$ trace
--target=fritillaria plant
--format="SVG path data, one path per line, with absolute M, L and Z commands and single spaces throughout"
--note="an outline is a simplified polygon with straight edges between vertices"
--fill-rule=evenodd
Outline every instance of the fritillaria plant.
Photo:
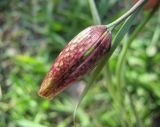
M 90 72 L 105 56 L 112 53 L 116 47 L 116 46 L 111 47 L 111 32 L 114 28 L 131 15 L 135 12 L 144 4 L 145 0 L 139 0 L 131 9 L 119 18 L 113 22 L 108 25 L 99 25 L 91 26 L 85 29 L 72 39 L 65 47 L 61 52 L 55 61 L 52 66 L 42 83 L 39 91 L 39 95 L 44 97 L 48 99 L 51 99 L 61 92 L 76 81 L 83 77 L 86 73 Z M 110 52 L 110 47 L 112 48 Z
M 88 73 L 96 67 L 96 68 L 91 76 L 91 79 L 88 83 L 83 92 L 75 108 L 73 120 L 74 124 L 76 125 L 75 119 L 76 111 L 80 103 L 88 91 L 91 86 L 93 86 L 94 82 L 98 76 L 100 72 L 106 64 L 106 63 L 122 40 L 127 32 L 131 28 L 132 24 L 136 17 L 147 1 L 148 0 L 139 0 L 132 8 L 119 18 L 107 25 L 102 25 L 95 5 L 94 0 L 89 0 L 90 5 L 92 14 L 96 25 L 91 26 L 85 29 L 76 36 L 66 45 L 57 58 L 46 76 L 43 81 L 39 90 L 39 95 L 46 98 L 50 100 L 78 80 L 80 80 L 84 75 Z M 114 96 L 111 75 L 110 77 L 106 68 L 106 73 L 108 73 L 106 77 L 108 85 L 108 91 L 112 98 L 114 102 L 119 104 L 117 108 L 120 114 L 123 114 L 123 99 L 122 81 L 123 73 L 122 69 L 127 51 L 129 47 L 138 34 L 139 34 L 146 24 L 151 18 L 158 9 L 160 2 L 158 4 L 153 6 L 155 7 L 151 11 L 142 22 L 138 26 L 129 38 L 127 43 L 125 43 L 120 54 L 117 63 L 116 74 L 117 88 L 117 92 Z M 133 109 L 138 127 L 142 127 L 142 122 L 134 106 L 133 105 Z M 124 21 L 125 21 L 118 31 L 112 40 L 112 31 L 117 26 Z M 123 121 L 123 116 L 121 117 L 121 121 Z M 149 5 L 150 0 L 146 5 Z M 130 102 L 134 105 L 132 101 Z M 130 100 L 132 100 L 131 98 L 130 96 Z M 123 126 L 123 122 L 121 123 Z M 159 0 L 154 0 L 157 1 Z

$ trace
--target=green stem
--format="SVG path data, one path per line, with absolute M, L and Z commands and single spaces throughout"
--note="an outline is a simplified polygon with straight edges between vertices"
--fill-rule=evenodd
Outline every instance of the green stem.
M 125 84 L 123 82 L 123 76 L 124 78 L 123 71 L 123 67 L 125 62 L 125 58 L 123 58 L 123 55 L 126 55 L 124 53 L 126 52 L 123 52 L 124 50 L 122 50 L 121 54 L 119 55 L 117 65 L 116 71 L 117 85 L 117 96 L 120 103 L 121 105 L 123 102 L 122 103 L 123 99 L 122 98 L 124 94 L 123 91 L 123 86 L 121 85 Z M 127 44 L 128 36 L 126 35 L 125 39 L 124 43 L 125 41 L 124 46 L 123 48 L 124 49 Z
M 117 95 L 117 100 L 119 104 L 118 107 L 121 115 L 122 113 L 124 117 L 126 115 L 126 111 L 124 107 L 125 107 L 124 100 L 124 98 L 125 94 L 123 90 L 122 84 L 124 84 L 123 81 L 123 73 L 121 73 L 123 70 L 121 70 L 121 71 L 119 75 L 116 74 L 117 78 L 118 86 L 117 84 L 117 89 L 115 90 L 117 90 L 116 94 L 117 92 L 116 97 Z M 127 38 L 128 40 L 127 36 L 128 38 L 127 34 L 124 39 L 125 39 L 124 43 L 124 45 L 126 41 L 127 43 Z M 125 121 L 125 118 L 123 117 L 121 117 L 121 121 Z M 127 118 L 126 121 L 129 125 L 130 122 L 130 120 L 129 122 Z M 120 57 L 117 58 L 122 59 Z M 122 126 L 122 123 L 121 124 Z
M 123 21 L 137 10 L 137 8 L 138 8 L 143 5 L 146 1 L 147 0 L 139 0 L 134 6 L 119 18 L 111 23 L 107 25 L 106 24 L 107 28 L 113 29 Z
M 106 81 L 108 91 L 113 101 L 116 102 L 116 97 L 114 93 L 114 86 L 112 82 L 111 73 L 110 73 L 108 61 L 107 63 L 104 70 L 104 75 L 106 79 L 105 81 Z
M 94 24 L 101 24 L 101 20 L 96 7 L 95 2 L 94 0 L 88 0 L 90 7 L 92 15 L 94 22 Z

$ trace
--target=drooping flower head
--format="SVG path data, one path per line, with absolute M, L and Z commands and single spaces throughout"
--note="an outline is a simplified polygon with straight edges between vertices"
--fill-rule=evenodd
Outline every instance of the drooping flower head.
M 103 25 L 100 25 L 96 26 L 91 26 L 87 28 L 81 32 L 68 43 L 59 55 L 55 61 L 52 66 L 42 83 L 39 91 L 39 95 L 45 97 L 49 99 L 51 99 L 55 96 L 73 83 L 81 78 L 87 73 L 94 68 L 100 59 L 109 51 L 111 42 L 111 34 L 109 30 L 104 26 Z

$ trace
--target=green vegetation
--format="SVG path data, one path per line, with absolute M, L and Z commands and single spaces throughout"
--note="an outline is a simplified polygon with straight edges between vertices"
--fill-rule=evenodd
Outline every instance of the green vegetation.
M 82 91 L 81 87 L 76 87 L 61 93 L 51 101 L 45 100 L 37 95 L 39 87 L 43 79 L 56 57 L 68 42 L 83 29 L 91 25 L 100 23 L 107 25 L 119 17 L 130 8 L 132 7 L 133 3 L 124 0 L 120 1 L 116 0 L 95 0 L 99 16 L 91 9 L 87 0 L 11 0 L 1 0 L 0 3 L 0 127 L 69 127 L 73 126 L 73 114 L 79 95 L 78 90 Z M 90 88 L 88 92 L 78 108 L 76 115 L 76 122 L 78 127 L 159 127 L 160 125 L 160 73 L 160 43 L 158 43 L 160 39 L 160 15 L 158 10 L 136 37 L 134 30 L 138 33 L 139 25 L 144 23 L 144 19 L 149 15 L 150 11 L 145 12 L 141 10 L 129 30 L 127 35 L 124 35 L 123 39 L 104 68 L 100 73 L 95 82 Z M 83 80 L 86 84 L 92 79 L 91 74 L 86 76 Z M 119 29 L 117 27 L 112 34 L 113 40 Z M 92 9 L 94 6 L 91 0 L 89 0 Z M 101 21 L 97 21 L 100 16 Z

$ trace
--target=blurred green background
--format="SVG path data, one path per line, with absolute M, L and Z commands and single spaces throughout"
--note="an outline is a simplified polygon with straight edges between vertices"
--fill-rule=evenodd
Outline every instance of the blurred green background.
M 63 48 L 75 35 L 88 26 L 93 25 L 93 20 L 88 2 L 87 0 L 0 0 L 0 127 L 73 127 L 72 115 L 80 92 L 84 87 L 73 87 L 62 93 L 53 100 L 49 101 L 42 98 L 37 95 L 40 84 L 55 58 Z M 108 91 L 107 82 L 105 76 L 105 70 L 102 71 L 93 88 L 91 89 L 78 109 L 76 120 L 79 127 L 120 127 L 122 124 L 125 127 L 137 127 L 137 120 L 141 127 L 160 127 L 160 51 L 159 53 L 160 46 L 159 39 L 160 27 L 160 17 L 157 12 L 156 14 L 146 26 L 144 30 L 140 34 L 134 41 L 129 50 L 127 55 L 124 73 L 125 79 L 124 94 L 123 119 L 121 113 L 117 107 L 117 103 L 113 101 L 111 96 Z M 103 24 L 107 24 L 114 20 L 122 14 L 134 4 L 130 1 L 126 0 L 96 0 L 96 4 Z M 122 48 L 121 44 L 109 61 L 109 66 L 115 87 L 116 86 L 115 71 L 118 56 Z M 131 34 L 133 29 L 134 29 L 146 15 L 149 12 L 141 12 L 136 20 L 130 31 Z M 90 77 L 88 76 L 81 84 L 85 84 Z M 114 37 L 116 31 L 115 29 L 112 36 Z M 116 94 L 116 89 L 112 91 Z M 121 43 L 125 43 L 124 39 Z

